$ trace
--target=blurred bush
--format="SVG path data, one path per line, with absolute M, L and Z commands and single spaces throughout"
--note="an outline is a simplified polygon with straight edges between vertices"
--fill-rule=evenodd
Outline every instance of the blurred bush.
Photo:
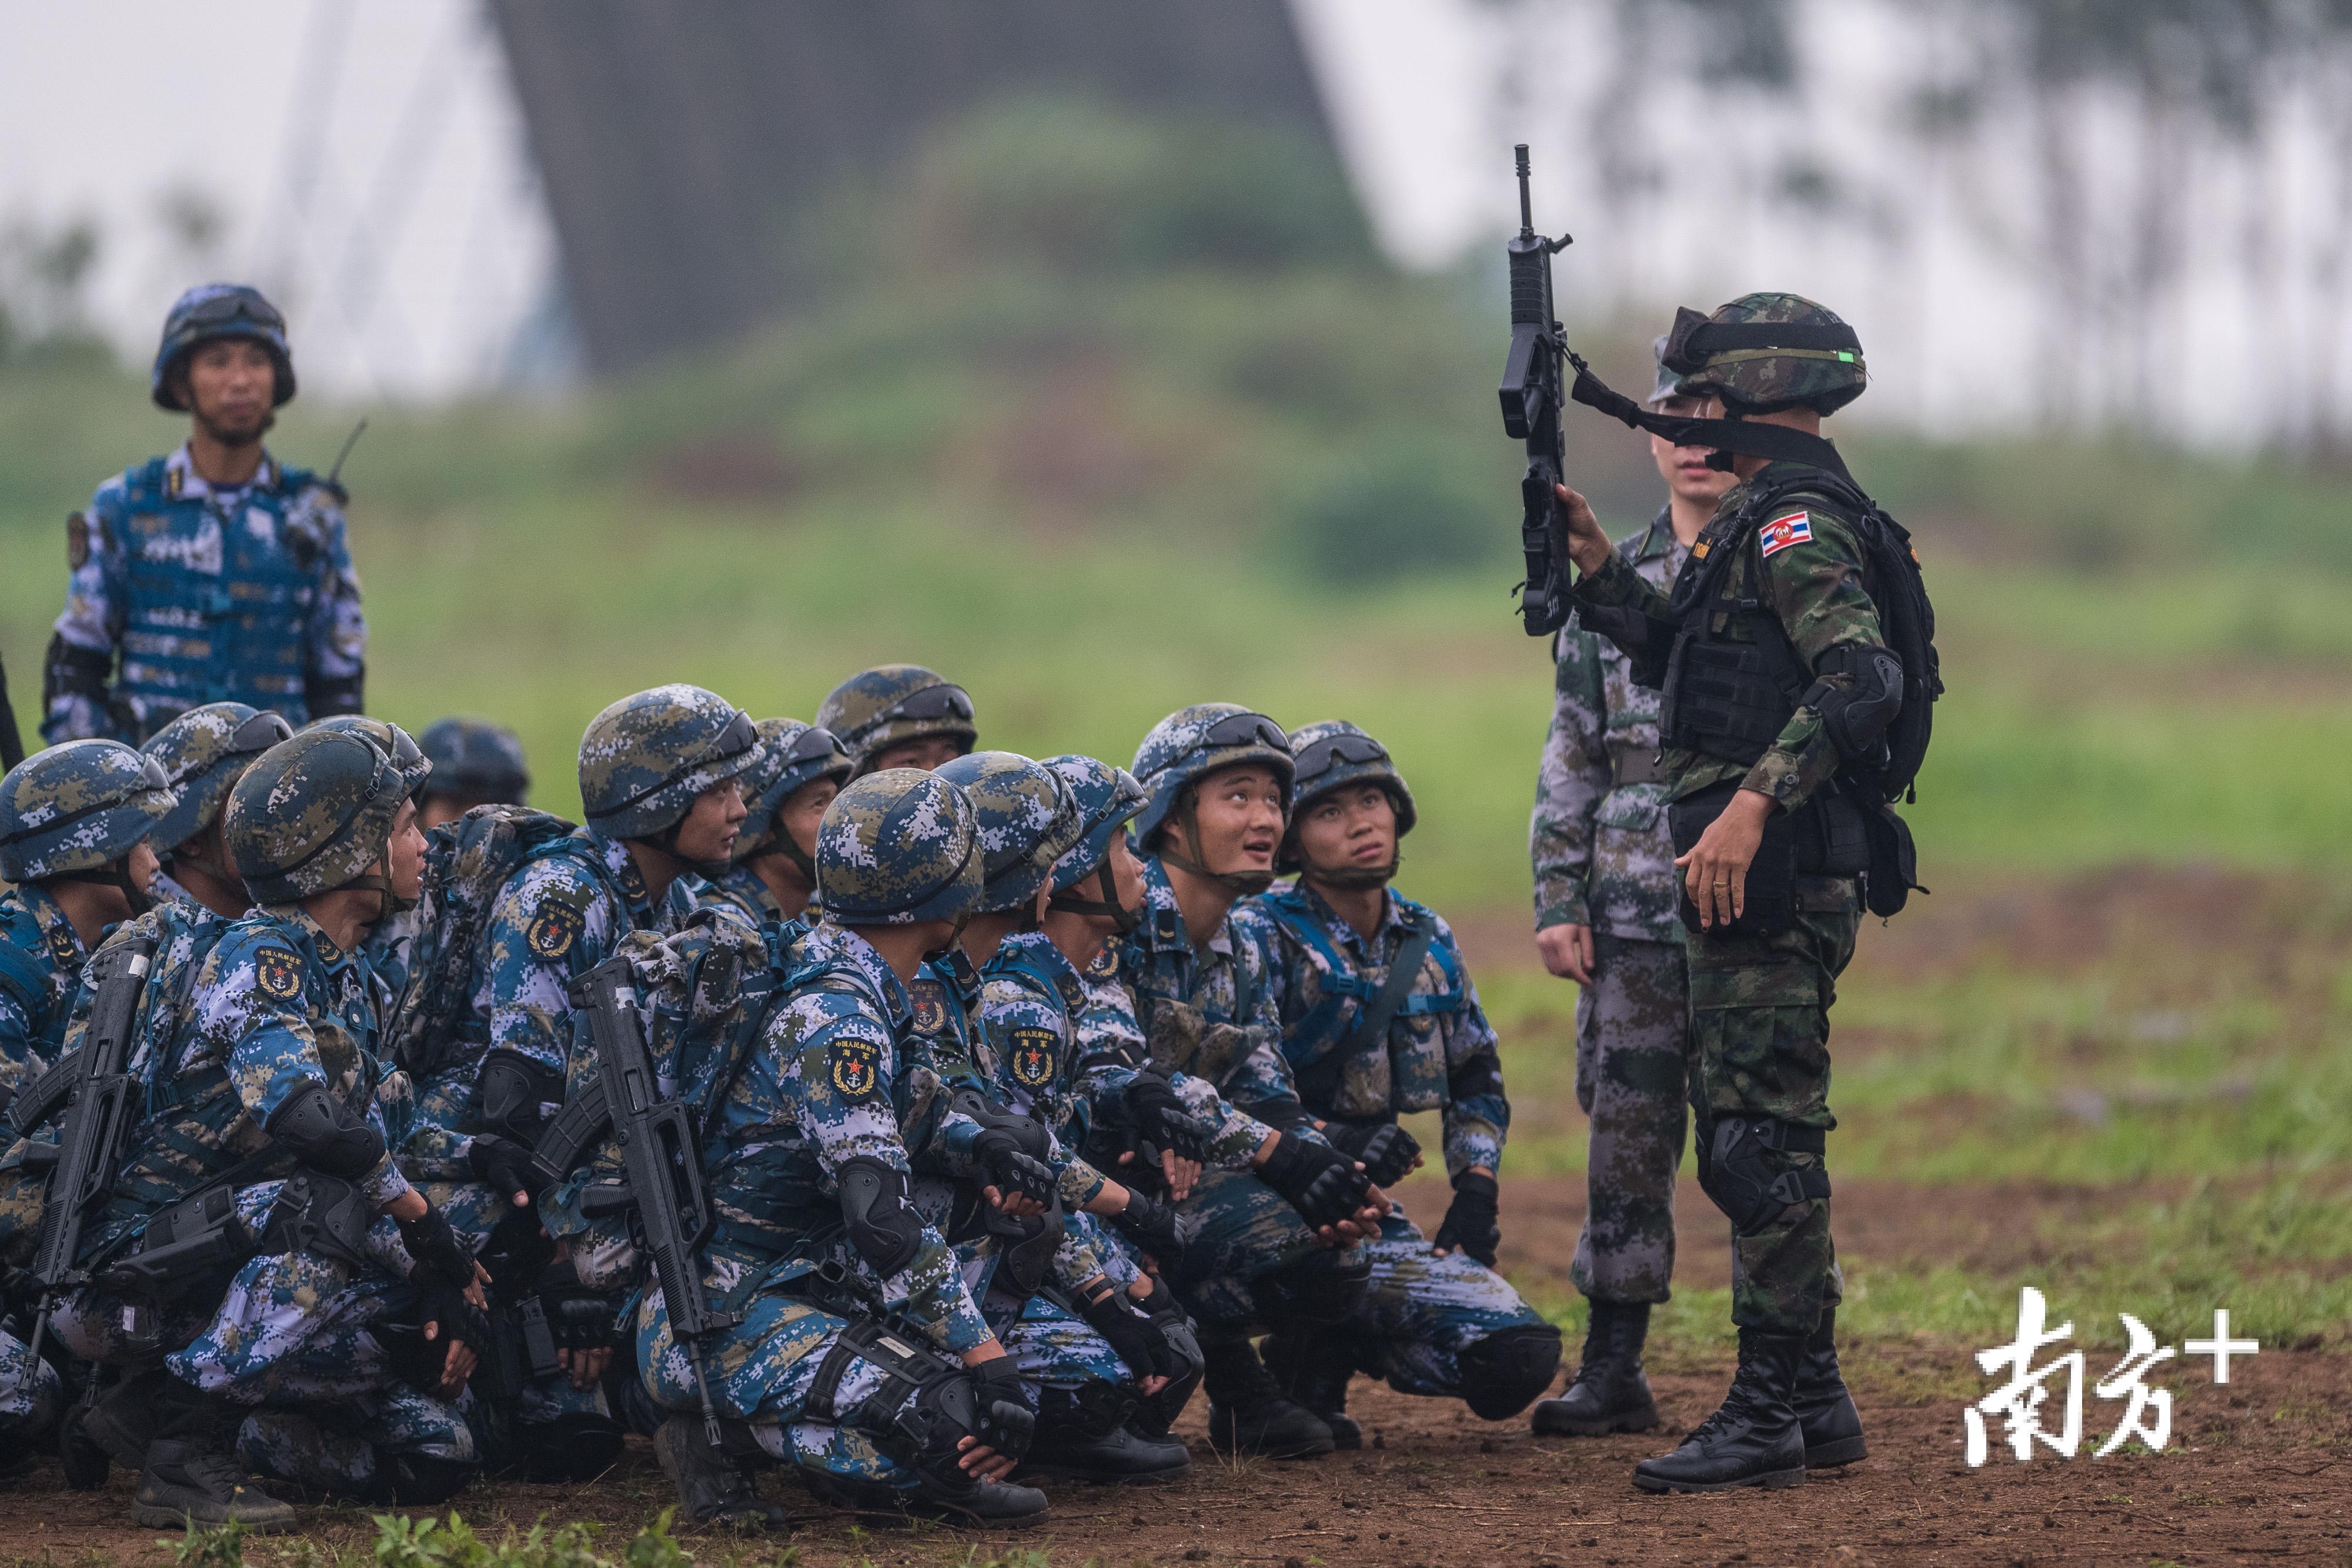
M 1346 588 L 1496 566 L 1516 532 L 1515 519 L 1507 510 L 1507 495 L 1498 496 L 1490 465 L 1475 462 L 1462 447 L 1418 432 L 1401 431 L 1365 441 L 1324 468 L 1300 492 L 1279 521 L 1295 564 L 1313 581 Z

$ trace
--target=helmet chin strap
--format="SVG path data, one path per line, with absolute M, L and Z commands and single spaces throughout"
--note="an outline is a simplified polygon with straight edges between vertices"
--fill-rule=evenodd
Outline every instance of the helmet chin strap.
M 694 859 L 680 852 L 676 845 L 688 819 L 682 817 L 658 834 L 642 841 L 686 868 L 708 879 L 716 879 L 732 867 L 731 859 L 715 862 Z
M 967 910 L 956 915 L 949 937 L 938 947 L 929 951 L 924 955 L 926 961 L 942 961 L 953 953 L 969 924 L 971 917 L 971 911 Z
M 1346 889 L 1365 889 L 1381 887 L 1392 881 L 1401 864 L 1401 849 L 1393 853 L 1385 866 L 1377 867 L 1349 866 L 1328 868 L 1318 862 L 1302 859 L 1307 873 L 1314 881 L 1331 887 Z
M 1054 894 L 1048 901 L 1047 910 L 1087 916 L 1107 916 L 1114 922 L 1117 933 L 1123 936 L 1136 929 L 1141 922 L 1141 910 L 1118 904 L 1116 884 L 1109 862 L 1107 857 L 1095 874 L 1102 895 L 1099 899 L 1082 898 L 1069 889 Z
M 376 925 L 415 907 L 418 899 L 403 897 L 394 891 L 391 878 L 388 842 L 373 870 L 353 879 L 336 890 L 352 889 L 377 892 L 379 895 L 379 914 L 370 925 Z
M 1274 870 L 1218 873 L 1176 850 L 1163 839 L 1159 857 L 1194 875 L 1214 883 L 1238 898 L 1265 892 L 1276 879 Z M 1187 848 L 1197 846 L 1200 838 L 1195 800 L 1189 792 L 1180 811 Z
M 89 871 L 63 873 L 55 879 L 114 888 L 121 893 L 129 907 L 131 917 L 137 918 L 153 909 L 153 901 L 140 890 L 129 873 L 127 858 L 110 862 L 106 867 Z

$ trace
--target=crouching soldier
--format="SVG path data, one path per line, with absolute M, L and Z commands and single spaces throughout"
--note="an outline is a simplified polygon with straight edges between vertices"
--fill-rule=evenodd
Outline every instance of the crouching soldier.
M 178 899 L 234 920 L 251 906 L 250 895 L 226 850 L 222 821 L 227 796 L 252 761 L 293 733 L 282 716 L 234 702 L 216 702 L 193 708 L 173 719 L 147 741 L 142 750 L 160 763 L 177 798 L 175 807 L 157 822 L 149 839 L 162 865 L 150 889 L 155 900 Z
M 1559 1362 L 1560 1336 L 1493 1270 L 1498 1240 L 1497 1174 L 1509 1116 L 1494 1034 L 1483 1013 L 1451 930 L 1438 915 L 1392 891 L 1401 839 L 1415 823 L 1413 798 L 1383 747 L 1351 724 L 1306 726 L 1290 737 L 1296 768 L 1281 861 L 1297 882 L 1254 901 L 1238 919 L 1264 946 L 1281 1019 L 1284 1049 L 1303 1103 L 1335 1145 L 1362 1160 L 1375 1182 L 1393 1183 L 1423 1160 L 1417 1142 L 1397 1122 L 1401 1113 L 1441 1110 L 1444 1161 L 1455 1195 L 1433 1242 L 1400 1211 L 1391 1209 L 1366 1246 L 1372 1278 L 1349 1322 L 1337 1334 L 1273 1336 L 1265 1357 L 1292 1397 L 1324 1417 L 1343 1448 L 1358 1446 L 1356 1424 L 1343 1414 L 1348 1380 L 1358 1369 L 1383 1377 L 1400 1392 L 1465 1398 L 1475 1415 L 1493 1421 L 1517 1415 L 1548 1387 Z
M 698 904 L 736 909 L 755 925 L 771 919 L 789 921 L 800 918 L 814 893 L 814 845 L 823 813 L 852 770 L 849 756 L 830 731 L 787 717 L 758 721 L 761 759 L 740 779 L 746 810 L 728 868 L 696 889 Z

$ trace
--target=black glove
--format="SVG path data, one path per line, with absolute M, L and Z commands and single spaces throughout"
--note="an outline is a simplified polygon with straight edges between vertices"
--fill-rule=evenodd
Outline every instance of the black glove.
M 425 1212 L 414 1220 L 397 1222 L 403 1241 L 413 1262 L 411 1281 L 419 1285 L 443 1284 L 460 1291 L 475 1281 L 475 1259 L 469 1247 L 455 1232 L 446 1217 L 428 1201 Z
M 1021 1377 L 1014 1357 L 1008 1354 L 968 1369 L 973 1386 L 975 1415 L 971 1432 L 982 1444 L 1017 1462 L 1026 1456 L 1034 1436 L 1038 1396 Z
M 1439 1249 L 1454 1249 L 1492 1269 L 1499 1242 L 1498 1207 L 1498 1184 L 1494 1176 L 1469 1170 L 1454 1179 L 1454 1197 L 1432 1244 Z
M 1260 1178 L 1290 1202 L 1310 1225 L 1318 1228 L 1349 1219 L 1363 1207 L 1371 1184 L 1368 1176 L 1337 1150 L 1291 1133 L 1282 1133 L 1258 1172 Z
M 1393 1185 L 1407 1176 L 1423 1151 L 1415 1137 L 1395 1124 L 1331 1122 L 1323 1128 L 1325 1137 L 1344 1153 L 1365 1165 L 1367 1176 L 1375 1184 L 1386 1187 Z
M 467 1153 L 468 1162 L 477 1178 L 489 1186 L 499 1197 L 507 1197 L 519 1191 L 530 1191 L 537 1186 L 531 1173 L 530 1151 L 520 1143 L 494 1134 L 479 1134 L 473 1135 Z
M 1002 1128 L 985 1128 L 975 1140 L 974 1154 L 982 1172 L 982 1185 L 994 1186 L 1008 1201 L 1017 1194 L 1042 1203 L 1050 1203 L 1056 1187 L 1053 1172 L 1042 1162 L 1024 1152 L 1017 1135 Z
M 488 1315 L 467 1301 L 459 1290 L 438 1282 L 424 1284 L 414 1327 L 386 1325 L 378 1337 L 397 1375 L 421 1392 L 437 1395 L 451 1343 L 463 1343 L 472 1348 L 479 1361 L 487 1366 L 494 1341 Z M 433 1338 L 426 1339 L 423 1331 L 427 1325 L 438 1325 Z
M 569 1262 L 551 1267 L 536 1292 L 554 1346 L 559 1350 L 587 1351 L 614 1347 L 617 1343 L 616 1310 L 613 1299 L 579 1284 Z
M 1129 1187 L 1128 1207 L 1108 1220 L 1113 1228 L 1147 1252 L 1162 1270 L 1178 1268 L 1185 1249 L 1174 1207 Z
M 1107 1282 L 1102 1295 L 1082 1304 L 1081 1316 L 1111 1347 L 1139 1379 L 1161 1371 L 1154 1353 L 1156 1335 L 1150 1319 L 1129 1304 L 1124 1291 Z
M 1165 1076 L 1147 1071 L 1132 1079 L 1122 1093 L 1128 1118 L 1140 1137 L 1154 1146 L 1195 1162 L 1203 1161 L 1217 1131 L 1213 1125 L 1191 1112 Z

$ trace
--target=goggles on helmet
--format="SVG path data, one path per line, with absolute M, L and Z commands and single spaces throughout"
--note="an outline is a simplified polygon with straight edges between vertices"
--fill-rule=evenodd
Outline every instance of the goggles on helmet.
M 290 737 L 293 732 L 289 722 L 275 711 L 260 711 L 242 722 L 231 735 L 226 751 L 208 760 L 192 758 L 168 774 L 168 785 L 175 789 L 228 758 L 258 754 Z
M 1679 308 L 1658 360 L 1664 367 L 1682 375 L 1695 375 L 1718 356 L 1737 351 L 1777 349 L 1825 351 L 1852 355 L 1860 353 L 1859 339 L 1851 325 L 1757 322 L 1718 323 L 1687 307 Z
M 263 298 L 249 290 L 239 290 L 211 297 L 189 307 L 181 319 L 186 326 L 202 329 L 228 326 L 241 320 L 269 330 L 283 332 L 286 325 L 283 314 Z
M 1322 737 L 1297 754 L 1295 760 L 1295 781 L 1302 795 L 1311 782 L 1343 763 L 1360 765 L 1390 761 L 1386 749 L 1369 736 L 1344 733 Z
M 974 707 L 965 689 L 951 684 L 942 683 L 917 689 L 863 721 L 840 738 L 845 741 L 855 741 L 897 720 L 933 721 L 951 717 L 970 723 L 974 717 Z
M 828 729 L 812 727 L 797 737 L 782 758 L 785 771 L 834 757 L 847 758 L 847 752 L 840 738 Z
M 1287 754 L 1288 747 L 1286 733 L 1268 716 L 1254 713 L 1228 715 L 1209 727 L 1192 751 L 1214 750 L 1257 745 Z
M 13 843 L 21 840 L 46 834 L 86 819 L 120 809 L 135 796 L 145 792 L 170 790 L 173 787 L 158 759 L 145 756 L 140 778 L 126 784 L 118 793 L 79 810 L 22 827 L 0 839 L 0 844 Z

